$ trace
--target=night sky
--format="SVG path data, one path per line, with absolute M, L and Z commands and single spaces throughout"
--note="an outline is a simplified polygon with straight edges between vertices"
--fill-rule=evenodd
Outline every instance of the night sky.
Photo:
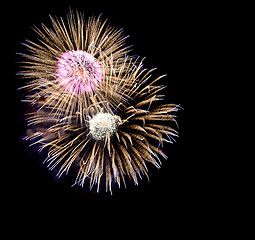
M 197 13 L 192 6 L 183 4 L 170 4 L 166 1 L 148 1 L 143 4 L 136 5 L 138 1 L 117 2 L 103 1 L 103 5 L 97 1 L 41 1 L 34 3 L 30 1 L 16 1 L 14 6 L 8 6 L 9 12 L 8 26 L 6 28 L 7 48 L 9 73 L 6 80 L 10 83 L 10 89 L 13 100 L 11 113 L 15 122 L 10 132 L 14 135 L 9 142 L 13 147 L 6 158 L 7 168 L 1 170 L 9 174 L 7 180 L 10 199 L 19 216 L 30 211 L 40 214 L 46 212 L 51 216 L 55 216 L 64 212 L 79 212 L 92 214 L 95 209 L 101 212 L 107 211 L 108 215 L 112 211 L 115 216 L 133 214 L 141 215 L 145 212 L 155 214 L 160 218 L 166 215 L 173 218 L 178 222 L 185 216 L 190 218 L 189 213 L 194 211 L 193 205 L 196 198 L 196 178 L 194 170 L 193 159 L 189 157 L 189 150 L 185 145 L 185 115 L 189 112 L 187 102 L 193 96 L 189 94 L 191 82 L 196 80 L 193 69 L 195 65 L 195 56 L 198 38 L 197 33 Z M 166 103 L 174 103 L 179 104 L 185 109 L 176 113 L 179 130 L 174 124 L 170 125 L 179 131 L 179 136 L 174 144 L 164 144 L 164 153 L 168 156 L 168 160 L 161 159 L 162 165 L 160 170 L 153 166 L 149 166 L 150 183 L 145 176 L 136 187 L 130 180 L 126 190 L 122 185 L 121 189 L 113 188 L 113 194 L 103 192 L 98 194 L 87 189 L 86 185 L 82 188 L 78 186 L 71 187 L 72 183 L 69 176 L 63 176 L 59 179 L 55 177 L 56 172 L 48 170 L 42 163 L 45 157 L 45 153 L 39 154 L 36 147 L 29 147 L 29 142 L 23 140 L 26 129 L 26 123 L 24 119 L 24 114 L 27 106 L 20 100 L 24 98 L 24 92 L 16 90 L 23 85 L 22 80 L 16 74 L 20 58 L 16 53 L 23 52 L 22 42 L 27 38 L 32 40 L 37 37 L 31 28 L 34 25 L 40 27 L 41 21 L 50 27 L 49 14 L 53 16 L 65 16 L 69 9 L 69 5 L 73 9 L 84 11 L 86 19 L 93 14 L 97 16 L 102 13 L 102 19 L 108 18 L 109 23 L 113 26 L 124 29 L 124 35 L 131 35 L 127 40 L 127 44 L 132 46 L 133 50 L 130 54 L 146 57 L 144 64 L 147 69 L 157 68 L 154 76 L 168 74 L 161 82 L 168 86 L 164 91 Z

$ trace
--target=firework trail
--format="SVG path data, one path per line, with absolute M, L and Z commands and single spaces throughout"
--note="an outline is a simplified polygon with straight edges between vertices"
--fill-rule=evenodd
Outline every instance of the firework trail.
M 159 168 L 161 164 L 160 158 L 168 159 L 162 150 L 164 142 L 172 143 L 179 133 L 169 126 L 169 122 L 176 122 L 175 116 L 171 114 L 180 110 L 180 105 L 163 103 L 164 96 L 159 94 L 165 86 L 157 84 L 163 76 L 152 78 L 154 69 L 150 70 L 144 69 L 142 60 L 127 56 L 128 47 L 123 47 L 124 39 L 120 31 L 107 26 L 98 19 L 92 18 L 84 25 L 82 14 L 76 13 L 76 19 L 71 12 L 68 19 L 69 28 L 65 27 L 62 19 L 57 21 L 52 19 L 54 32 L 43 25 L 46 35 L 36 28 L 43 40 L 41 46 L 29 41 L 28 47 L 34 55 L 25 55 L 28 59 L 22 72 L 23 76 L 34 79 L 25 87 L 32 93 L 28 97 L 29 101 L 37 106 L 37 111 L 29 113 L 28 122 L 35 130 L 27 138 L 34 141 L 33 144 L 40 144 L 40 150 L 47 149 L 48 155 L 45 161 L 50 169 L 58 168 L 58 177 L 71 171 L 77 171 L 74 183 L 83 186 L 87 181 L 91 190 L 96 184 L 97 192 L 105 181 L 105 190 L 111 192 L 113 183 L 126 186 L 126 178 L 130 179 L 137 185 L 138 179 L 145 175 L 149 180 L 147 164 L 152 164 Z

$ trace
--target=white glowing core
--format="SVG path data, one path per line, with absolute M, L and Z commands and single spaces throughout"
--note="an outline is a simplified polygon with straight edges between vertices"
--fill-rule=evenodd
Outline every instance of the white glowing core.
M 114 116 L 114 115 L 107 113 L 97 113 L 89 122 L 89 127 L 90 133 L 91 133 L 93 138 L 97 140 L 104 140 L 107 135 L 111 136 L 116 132 L 117 128 L 116 119 Z

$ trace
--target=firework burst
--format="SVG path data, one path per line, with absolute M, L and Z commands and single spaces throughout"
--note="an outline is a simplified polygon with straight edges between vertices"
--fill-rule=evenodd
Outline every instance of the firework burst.
M 74 13 L 71 11 L 67 17 L 67 25 L 61 17 L 60 19 L 51 17 L 52 28 L 49 28 L 42 24 L 42 30 L 34 26 L 35 31 L 40 37 L 38 42 L 34 42 L 27 40 L 24 44 L 28 50 L 28 54 L 20 54 L 27 59 L 22 62 L 23 70 L 19 72 L 24 78 L 33 79 L 25 87 L 30 93 L 27 98 L 28 102 L 35 103 L 43 99 L 43 107 L 51 107 L 53 111 L 57 109 L 63 113 L 63 109 L 66 116 L 70 116 L 76 112 L 83 113 L 91 103 L 91 96 L 95 95 L 96 101 L 109 101 L 111 105 L 116 105 L 123 94 L 123 90 L 118 87 L 119 82 L 123 81 L 122 74 L 128 70 L 123 68 L 128 66 L 125 62 L 130 58 L 125 55 L 129 52 L 129 47 L 125 46 L 125 38 L 122 29 L 119 30 L 112 27 L 106 21 L 102 21 L 100 17 L 97 18 L 93 17 L 85 21 L 83 15 L 78 12 Z M 115 78 L 112 78 L 112 71 L 116 73 Z M 56 111 L 56 115 L 61 114 Z M 111 94 L 108 93 L 111 89 Z
M 168 123 L 176 121 L 173 113 L 180 109 L 179 105 L 162 103 L 164 96 L 159 93 L 165 86 L 157 84 L 163 76 L 152 78 L 154 69 L 146 70 L 143 66 L 143 61 L 126 55 L 130 50 L 125 45 L 125 37 L 121 31 L 112 27 L 100 18 L 91 17 L 86 23 L 82 14 L 70 12 L 65 23 L 63 19 L 51 18 L 52 24 L 52 29 L 42 24 L 42 30 L 33 28 L 40 37 L 39 43 L 28 41 L 24 44 L 30 53 L 21 55 L 28 60 L 23 61 L 23 69 L 20 74 L 31 81 L 25 86 L 29 93 L 27 100 L 38 109 L 28 114 L 28 124 L 31 128 L 27 137 L 35 144 L 40 144 L 40 150 L 47 150 L 48 156 L 45 161 L 50 169 L 58 169 L 58 177 L 68 173 L 71 169 L 75 174 L 74 184 L 83 186 L 88 182 L 91 190 L 96 185 L 98 192 L 104 181 L 106 191 L 112 191 L 112 184 L 125 185 L 127 177 L 137 185 L 138 179 L 146 176 L 149 180 L 147 164 L 151 164 L 159 168 L 161 164 L 160 158 L 168 158 L 162 151 L 164 142 L 171 143 L 178 134 Z
M 85 120 L 77 121 L 77 115 L 67 116 L 62 112 L 56 119 L 56 114 L 48 112 L 46 109 L 42 109 L 30 115 L 28 122 L 34 126 L 38 126 L 39 130 L 30 136 L 31 140 L 39 138 L 35 143 L 41 143 L 41 149 L 48 148 L 48 157 L 46 161 L 50 170 L 59 167 L 58 175 L 59 177 L 70 170 L 73 166 L 78 167 L 77 176 L 74 183 L 83 186 L 87 178 L 91 189 L 95 184 L 99 192 L 100 182 L 102 177 L 104 178 L 106 191 L 112 191 L 112 184 L 117 183 L 120 187 L 122 182 L 126 187 L 126 177 L 130 179 L 136 184 L 138 184 L 138 179 L 145 175 L 149 180 L 147 164 L 152 164 L 159 168 L 161 164 L 160 157 L 167 158 L 162 149 L 164 142 L 172 142 L 177 135 L 176 130 L 168 126 L 168 122 L 175 121 L 175 117 L 172 113 L 178 111 L 180 107 L 174 104 L 159 104 L 165 97 L 158 94 L 165 86 L 155 84 L 164 76 L 151 80 L 152 71 L 144 69 L 142 63 L 135 62 L 129 66 L 130 71 L 126 76 L 125 81 L 129 82 L 129 88 L 121 102 L 115 108 L 107 101 L 98 102 L 92 95 L 91 99 L 92 103 L 87 109 L 87 113 L 82 116 Z M 40 126 L 44 125 L 45 123 L 50 125 L 46 131 L 42 131 Z M 112 72 L 111 78 L 116 77 L 116 73 Z

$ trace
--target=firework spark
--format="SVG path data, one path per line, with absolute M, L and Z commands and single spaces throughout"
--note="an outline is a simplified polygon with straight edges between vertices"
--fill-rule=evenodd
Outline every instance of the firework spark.
M 117 129 L 116 118 L 114 115 L 107 113 L 97 113 L 97 114 L 93 116 L 93 117 L 89 122 L 89 130 L 93 138 L 97 140 L 104 140 L 107 136 L 111 137 L 116 131 Z
M 75 51 L 74 50 L 62 54 L 59 60 L 56 71 L 58 75 L 57 81 L 71 94 L 75 94 L 79 95 L 88 92 L 92 92 L 99 84 L 103 77 L 103 68 L 94 57 L 90 54 L 84 51 L 79 50 Z

